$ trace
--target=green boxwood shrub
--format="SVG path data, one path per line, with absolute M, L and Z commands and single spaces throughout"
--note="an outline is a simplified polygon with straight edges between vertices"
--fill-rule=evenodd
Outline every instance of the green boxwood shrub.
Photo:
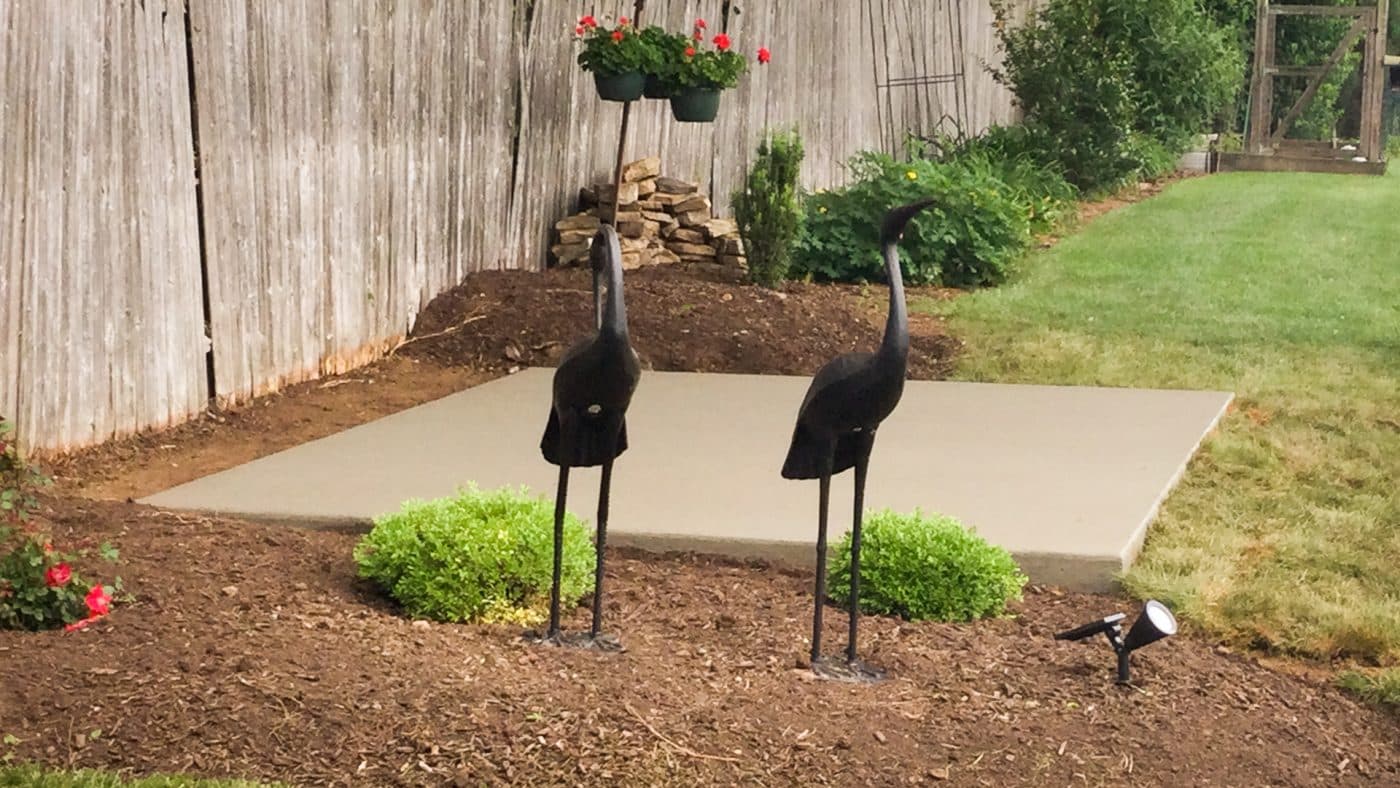
M 955 519 L 942 515 L 900 514 L 888 510 L 867 514 L 862 531 L 860 606 L 864 612 L 897 615 L 907 619 L 964 622 L 1002 614 L 1008 601 L 1021 599 L 1021 590 L 1027 580 L 1007 551 L 982 539 Z M 844 602 L 850 594 L 851 533 L 840 542 L 828 575 L 829 592 L 833 601 Z
M 412 616 L 445 622 L 538 623 L 546 614 L 552 574 L 553 504 L 519 489 L 481 491 L 471 487 L 455 496 L 431 501 L 409 500 L 397 513 L 377 518 L 370 533 L 355 546 L 354 553 L 360 576 L 375 581 Z M 561 599 L 573 602 L 592 592 L 595 558 L 589 532 L 578 518 L 569 513 L 565 518 Z
M 793 275 L 829 281 L 883 281 L 884 267 L 878 236 L 881 219 L 888 208 L 926 197 L 935 197 L 936 203 L 909 223 L 900 246 L 904 277 L 908 283 L 969 287 L 997 284 L 1005 279 L 1009 264 L 1026 248 L 1030 239 L 1029 207 L 1018 204 L 1015 194 L 986 160 L 975 159 L 940 162 L 919 158 L 903 163 L 885 154 L 867 151 L 856 155 L 848 164 L 855 182 L 841 189 L 814 193 L 806 199 L 804 225 L 794 250 Z

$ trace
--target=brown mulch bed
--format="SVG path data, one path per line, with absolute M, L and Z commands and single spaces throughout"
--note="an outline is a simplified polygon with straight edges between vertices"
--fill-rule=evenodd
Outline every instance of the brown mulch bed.
M 667 371 L 810 375 L 838 353 L 875 349 L 882 336 L 888 296 L 884 284 L 867 286 L 789 283 L 777 291 L 736 282 L 733 273 L 706 267 L 654 266 L 625 274 L 629 334 L 645 368 Z M 516 271 L 482 272 L 435 299 L 422 314 L 404 354 L 448 364 L 500 370 L 529 365 L 552 366 L 570 343 L 592 328 L 590 276 L 585 269 L 553 269 L 542 274 Z M 911 320 L 910 378 L 937 379 L 947 375 L 957 344 L 932 317 L 916 315 Z M 910 290 L 912 295 L 946 293 L 927 288 Z
M 1324 686 L 1276 673 L 1192 635 L 1177 636 L 1140 652 L 1134 660 L 1138 687 L 1113 686 L 1106 644 L 1054 642 L 1052 632 L 1130 606 L 1122 600 L 1033 589 L 1011 618 L 964 625 L 913 623 L 871 616 L 863 626 L 863 654 L 892 673 L 881 685 L 852 685 L 814 680 L 802 667 L 811 612 L 809 575 L 692 556 L 614 555 L 606 617 L 626 651 L 606 654 L 530 646 L 514 628 L 410 623 L 353 574 L 352 535 L 179 515 L 129 504 L 52 499 L 59 537 L 110 539 L 124 552 L 120 571 L 134 597 L 87 631 L 72 634 L 0 632 L 0 731 L 18 738 L 15 759 L 81 767 L 240 776 L 308 785 L 692 784 L 1223 785 L 1397 784 L 1400 780 L 1400 722 Z M 826 638 L 833 652 L 842 645 L 845 616 L 831 607 Z M 586 608 L 571 610 L 569 627 L 585 626 Z

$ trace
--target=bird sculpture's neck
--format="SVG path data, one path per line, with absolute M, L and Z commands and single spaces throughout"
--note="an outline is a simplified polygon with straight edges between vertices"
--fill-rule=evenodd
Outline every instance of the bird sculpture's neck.
M 612 337 L 625 339 L 628 333 L 625 301 L 624 298 L 622 260 L 620 246 L 614 234 L 608 234 L 608 248 L 603 273 L 607 290 L 599 322 L 599 333 Z
M 881 355 L 896 359 L 903 364 L 907 358 L 910 343 L 907 311 L 897 244 L 897 240 L 886 240 L 883 245 L 883 251 L 889 286 L 889 311 L 885 331 L 880 350 Z

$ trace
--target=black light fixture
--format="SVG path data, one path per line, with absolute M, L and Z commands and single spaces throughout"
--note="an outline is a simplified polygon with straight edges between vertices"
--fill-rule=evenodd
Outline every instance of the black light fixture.
M 1129 656 L 1131 652 L 1176 633 L 1178 626 L 1175 617 L 1165 605 L 1155 600 L 1149 600 L 1144 604 L 1142 612 L 1124 636 L 1121 622 L 1127 617 L 1122 613 L 1116 613 L 1099 620 L 1055 634 L 1055 639 L 1078 641 L 1103 633 L 1117 654 L 1117 684 L 1129 684 Z

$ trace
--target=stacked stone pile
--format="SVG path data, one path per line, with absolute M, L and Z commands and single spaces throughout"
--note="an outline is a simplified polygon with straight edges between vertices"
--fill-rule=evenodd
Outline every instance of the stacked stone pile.
M 653 264 L 684 262 L 702 262 L 744 267 L 746 263 L 737 225 L 733 220 L 713 217 L 711 201 L 695 184 L 660 175 L 660 158 L 650 157 L 625 165 L 619 193 L 616 227 L 621 241 L 624 267 L 630 269 Z M 602 222 L 612 220 L 613 183 L 602 183 L 579 190 L 579 213 L 556 222 L 556 242 L 551 248 L 551 258 L 555 265 L 577 265 L 587 260 L 589 243 Z

